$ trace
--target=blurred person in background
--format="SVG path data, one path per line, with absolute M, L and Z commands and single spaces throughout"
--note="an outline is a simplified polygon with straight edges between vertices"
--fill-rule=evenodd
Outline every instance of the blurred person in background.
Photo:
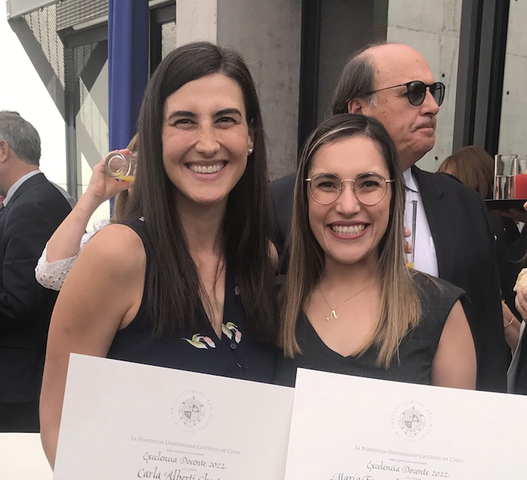
M 44 246 L 55 230 L 72 209 L 63 194 L 39 171 L 41 147 L 39 134 L 33 126 L 16 112 L 0 111 L 0 195 L 5 196 L 0 213 L 0 432 L 39 432 L 38 406 L 48 330 L 51 315 L 57 293 L 44 288 L 36 282 L 34 272 L 35 266 Z
M 521 322 L 517 319 L 518 315 L 514 306 L 514 297 L 513 288 L 521 266 L 515 262 L 511 262 L 509 251 L 514 243 L 521 237 L 515 221 L 511 218 L 498 215 L 498 211 L 489 212 L 489 219 L 491 230 L 494 236 L 495 253 L 499 271 L 503 298 L 502 302 L 503 322 L 506 341 L 513 352 L 516 348 L 518 341 Z M 494 160 L 483 148 L 476 146 L 468 146 L 462 148 L 445 159 L 439 167 L 437 172 L 451 174 L 465 185 L 478 193 L 483 200 L 493 198 L 494 178 Z
M 476 191 L 483 200 L 489 200 L 493 198 L 494 169 L 494 160 L 483 148 L 476 146 L 467 146 L 459 150 L 445 159 L 439 167 L 438 172 L 450 174 L 456 178 L 469 188 Z M 516 222 L 510 218 L 499 216 L 499 211 L 495 210 L 489 217 L 492 232 L 495 238 L 496 259 L 501 273 L 502 262 L 507 251 L 511 246 L 520 236 Z

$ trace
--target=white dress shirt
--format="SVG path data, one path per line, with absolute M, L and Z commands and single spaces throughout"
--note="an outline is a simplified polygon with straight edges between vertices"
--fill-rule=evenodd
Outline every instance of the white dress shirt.
M 417 200 L 417 206 L 416 229 L 414 256 L 414 268 L 422 272 L 438 277 L 438 267 L 435 247 L 419 190 L 410 169 L 406 169 L 403 173 L 406 186 L 406 201 Z

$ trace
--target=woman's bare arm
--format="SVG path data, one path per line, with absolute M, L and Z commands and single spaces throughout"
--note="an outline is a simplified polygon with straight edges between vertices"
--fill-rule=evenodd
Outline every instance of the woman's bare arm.
M 111 225 L 102 230 L 84 249 L 63 287 L 59 296 L 51 319 L 40 403 L 41 440 L 50 465 L 54 466 L 68 363 L 70 352 L 103 357 L 107 354 L 117 331 L 131 321 L 135 316 L 141 302 L 146 263 L 144 249 L 140 238 L 128 227 L 121 225 Z
M 47 261 L 51 262 L 75 256 L 79 251 L 81 239 L 84 234 L 90 218 L 98 207 L 107 200 L 113 197 L 118 193 L 129 188 L 133 182 L 124 182 L 118 181 L 107 175 L 104 166 L 104 160 L 94 167 L 90 181 L 86 191 L 79 199 L 77 204 L 51 237 L 47 245 Z M 128 150 L 120 150 L 119 152 L 128 155 L 132 153 Z
M 453 307 L 446 321 L 432 365 L 432 384 L 436 386 L 450 387 L 468 389 L 475 389 L 476 381 L 476 357 L 473 339 L 470 330 L 465 314 L 460 302 L 458 300 Z

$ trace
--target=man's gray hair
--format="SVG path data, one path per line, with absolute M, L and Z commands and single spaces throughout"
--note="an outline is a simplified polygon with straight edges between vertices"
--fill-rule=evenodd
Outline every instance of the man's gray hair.
M 3 110 L 0 113 L 0 140 L 6 141 L 19 159 L 29 164 L 38 166 L 41 154 L 41 143 L 39 134 L 32 124 L 22 118 L 18 112 Z
M 352 55 L 344 68 L 335 91 L 333 98 L 331 111 L 333 115 L 344 113 L 348 113 L 348 103 L 355 99 L 364 99 L 370 103 L 373 107 L 377 106 L 375 94 L 369 93 L 374 90 L 375 72 L 375 67 L 370 57 L 366 51 L 373 47 L 386 44 L 386 42 L 373 43 L 366 46 Z

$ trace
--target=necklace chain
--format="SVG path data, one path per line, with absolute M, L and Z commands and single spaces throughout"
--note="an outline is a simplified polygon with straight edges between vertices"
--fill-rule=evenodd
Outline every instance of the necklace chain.
M 339 304 L 333 307 L 332 308 L 322 291 L 322 289 L 319 284 L 319 290 L 324 300 L 330 309 L 329 314 L 324 319 L 329 322 L 333 319 L 339 319 L 338 315 L 335 310 L 365 290 L 374 284 L 375 280 L 364 287 Z

